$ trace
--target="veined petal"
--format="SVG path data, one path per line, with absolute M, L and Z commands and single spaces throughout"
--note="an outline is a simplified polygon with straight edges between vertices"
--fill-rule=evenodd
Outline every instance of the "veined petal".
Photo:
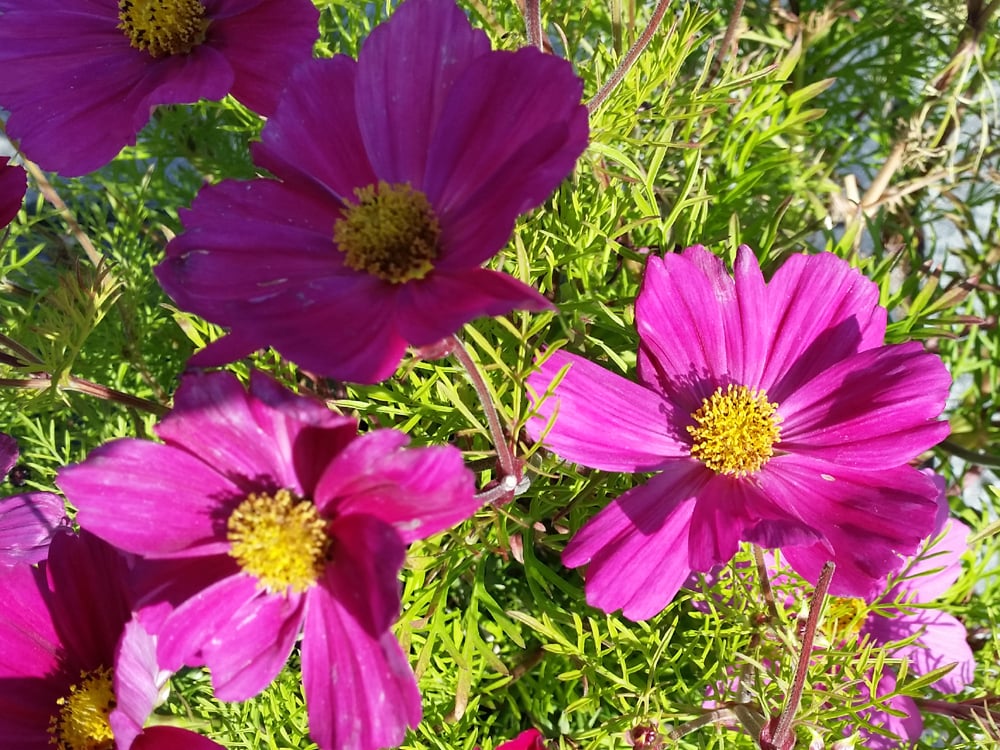
M 874 642 L 883 645 L 919 634 L 919 638 L 912 644 L 894 650 L 892 656 L 908 659 L 913 672 L 919 676 L 950 664 L 956 665 L 951 671 L 932 684 L 934 688 L 946 693 L 958 693 L 973 682 L 976 663 L 975 657 L 968 644 L 966 628 L 956 617 L 941 611 L 932 609 L 916 609 L 890 618 L 870 614 L 864 625 L 864 632 L 868 633 Z
M 939 539 L 932 538 L 928 540 L 928 547 L 920 552 L 904 570 L 905 577 L 900 580 L 889 596 L 893 598 L 900 596 L 908 602 L 928 603 L 940 598 L 954 585 L 961 573 L 961 558 L 968 549 L 967 539 L 970 533 L 969 527 L 957 519 L 950 519 Z
M 0 567 L 13 564 L 36 563 L 46 558 L 49 544 L 54 534 L 68 523 L 63 499 L 51 493 L 32 492 L 0 499 Z
M 667 459 L 690 456 L 690 438 L 682 437 L 680 423 L 689 421 L 689 415 L 678 416 L 674 405 L 655 392 L 612 373 L 576 355 L 559 351 L 546 358 L 527 380 L 537 415 L 528 421 L 526 429 L 533 440 L 543 439 L 547 447 L 560 456 L 581 465 L 612 471 L 647 471 L 662 467 Z M 568 366 L 568 370 L 551 395 L 543 397 L 561 370 Z M 554 415 L 555 419 L 552 429 L 543 435 L 544 428 Z
M 912 698 L 905 696 L 894 696 L 885 703 L 893 709 L 901 712 L 905 715 L 900 717 L 875 709 L 864 709 L 861 713 L 868 722 L 885 730 L 889 735 L 871 731 L 862 727 L 859 731 L 864 741 L 864 747 L 869 750 L 898 750 L 903 744 L 915 742 L 923 732 L 923 721 L 919 710 Z M 881 674 L 875 687 L 875 697 L 883 698 L 896 690 L 896 678 L 891 670 L 885 669 Z M 858 701 L 868 703 L 871 693 L 863 681 L 858 687 Z
M 146 729 L 138 736 L 131 746 L 131 750 L 177 750 L 182 747 L 186 750 L 226 750 L 223 746 L 207 738 L 185 729 L 168 726 L 154 726 Z
M 129 750 L 133 745 L 133 741 L 141 734 L 145 723 L 155 706 L 159 693 L 169 678 L 169 672 L 160 669 L 157 663 L 155 639 L 134 618 L 126 624 L 118 644 L 115 658 L 114 681 L 114 691 L 116 706 L 109 717 L 118 750 Z
M 606 612 L 622 609 L 624 617 L 634 620 L 643 620 L 654 616 L 667 606 L 691 573 L 689 536 L 696 495 L 707 479 L 705 470 L 693 462 L 674 462 L 646 483 L 632 489 L 615 499 L 579 530 L 564 550 L 563 561 L 568 568 L 589 564 L 586 574 L 586 596 L 589 604 Z

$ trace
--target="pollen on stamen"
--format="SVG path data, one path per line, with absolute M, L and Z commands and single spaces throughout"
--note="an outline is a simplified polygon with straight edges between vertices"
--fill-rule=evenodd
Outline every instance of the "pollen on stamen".
M 828 601 L 824 616 L 824 629 L 831 639 L 851 641 L 856 640 L 862 628 L 867 617 L 868 608 L 865 602 L 861 598 L 841 597 L 833 597 Z
M 691 454 L 716 473 L 741 477 L 758 472 L 773 455 L 773 447 L 780 439 L 781 418 L 777 411 L 777 404 L 768 402 L 765 392 L 731 384 L 726 388 L 719 387 L 692 416 L 695 424 L 686 428 L 693 438 Z
M 190 53 L 194 48 L 204 42 L 210 21 L 205 18 L 205 6 L 197 0 L 118 0 L 120 24 L 116 27 L 128 36 L 132 47 L 147 51 L 153 58 Z
M 377 186 L 371 185 L 355 190 L 356 203 L 347 202 L 343 214 L 335 223 L 333 238 L 339 250 L 345 253 L 345 264 L 352 269 L 369 273 L 385 281 L 396 284 L 423 278 L 430 273 L 438 256 L 439 222 L 427 197 L 407 184 L 391 184 L 381 181 Z
M 112 672 L 108 667 L 82 673 L 78 682 L 70 687 L 70 693 L 57 701 L 57 713 L 51 718 L 48 729 L 51 744 L 59 750 L 113 750 L 115 745 L 113 732 L 109 720 L 110 713 L 117 707 L 112 687 Z
M 255 577 L 263 588 L 274 593 L 283 593 L 289 590 L 300 592 L 305 591 L 317 581 L 324 569 L 330 544 L 326 521 L 311 501 L 298 498 L 288 490 L 283 489 L 273 493 L 252 493 L 237 506 L 227 520 L 227 537 L 231 545 L 229 553 L 247 573 Z

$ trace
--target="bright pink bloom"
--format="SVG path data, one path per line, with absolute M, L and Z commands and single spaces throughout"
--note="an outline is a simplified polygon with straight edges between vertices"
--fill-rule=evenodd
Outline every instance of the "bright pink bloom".
M 514 52 L 492 51 L 485 33 L 474 29 L 452 0 L 408 0 L 366 39 L 356 62 L 344 55 L 299 66 L 253 152 L 255 162 L 277 178 L 223 183 L 202 190 L 190 211 L 181 215 L 186 230 L 168 245 L 166 260 L 156 269 L 160 283 L 182 308 L 231 329 L 229 334 L 193 357 L 192 365 L 220 365 L 269 345 L 307 370 L 340 379 L 374 383 L 393 374 L 408 346 L 433 345 L 476 317 L 552 307 L 538 292 L 507 275 L 480 267 L 508 242 L 517 216 L 542 203 L 569 173 L 588 142 L 587 110 L 580 103 L 582 84 L 567 61 L 527 48 Z
M 926 605 L 943 596 L 955 583 L 961 572 L 961 557 L 967 550 L 968 527 L 960 521 L 951 520 L 940 540 L 912 560 L 903 572 L 905 576 L 883 597 L 883 602 L 897 602 L 901 605 L 888 617 L 880 613 L 870 613 L 862 625 L 861 634 L 877 645 L 885 645 L 918 635 L 914 643 L 894 649 L 891 653 L 892 657 L 908 659 L 910 671 L 919 676 L 949 664 L 956 666 L 931 686 L 944 693 L 958 693 L 974 681 L 975 658 L 968 644 L 966 628 L 958 619 L 948 613 L 927 607 L 912 607 L 906 605 Z M 897 696 L 888 701 L 889 706 L 904 713 L 903 718 L 881 711 L 867 711 L 869 721 L 908 741 L 916 741 L 924 729 L 919 710 L 911 697 Z M 875 750 L 886 750 L 900 746 L 897 740 L 862 729 L 866 747 Z M 895 676 L 886 670 L 875 687 L 877 696 L 887 695 L 895 689 Z M 860 700 L 867 702 L 868 696 L 862 693 Z
M 523 732 L 512 740 L 503 743 L 496 748 L 496 750 L 545 750 L 544 736 L 536 729 L 530 729 Z
M 17 564 L 38 562 L 47 556 L 49 544 L 54 533 L 66 524 L 66 514 L 64 504 L 61 498 L 51 493 L 43 492 L 29 492 L 0 499 L 0 569 Z M 17 462 L 18 452 L 16 441 L 10 436 L 0 432 L 0 477 L 5 477 Z
M 938 420 L 951 382 L 942 362 L 917 343 L 883 346 L 886 318 L 876 286 L 833 254 L 791 256 L 766 284 L 753 253 L 744 245 L 738 250 L 734 279 L 719 259 L 699 245 L 680 253 L 650 259 L 636 306 L 639 384 L 564 351 L 548 356 L 527 382 L 540 397 L 567 364 L 568 372 L 528 425 L 529 435 L 539 440 L 549 418 L 556 417 L 544 443 L 563 458 L 606 471 L 660 473 L 614 500 L 577 533 L 562 556 L 570 568 L 587 564 L 587 599 L 593 606 L 638 620 L 651 617 L 668 604 L 692 571 L 704 572 L 732 557 L 742 540 L 780 549 L 797 573 L 814 582 L 827 559 L 837 563 L 831 594 L 869 598 L 933 528 L 938 492 L 933 480 L 906 464 L 945 437 L 949 426 Z
M 0 588 L 4 593 L 4 605 L 0 610 L 0 734 L 4 746 L 24 750 L 78 750 L 85 747 L 103 747 L 113 739 L 116 750 L 176 750 L 181 747 L 193 750 L 222 750 L 220 745 L 183 729 L 142 728 L 168 675 L 157 668 L 153 641 L 132 618 L 127 566 L 122 556 L 107 544 L 83 532 L 79 536 L 65 529 L 54 537 L 48 559 L 37 567 L 21 565 L 0 572 Z M 87 708 L 102 709 L 113 699 L 113 711 L 91 714 Z
M 394 430 L 374 430 L 358 436 L 356 420 L 333 413 L 320 402 L 294 395 L 259 373 L 253 373 L 249 394 L 229 372 L 187 376 L 176 393 L 174 411 L 156 427 L 163 444 L 135 439 L 117 440 L 93 451 L 85 462 L 62 470 L 57 481 L 77 510 L 80 524 L 123 549 L 153 559 L 141 620 L 159 638 L 158 657 L 163 666 L 174 671 L 183 664 L 210 666 L 216 694 L 222 700 L 244 700 L 261 691 L 277 675 L 302 632 L 302 672 L 312 737 L 323 750 L 366 750 L 397 745 L 421 717 L 420 696 L 407 660 L 390 629 L 400 610 L 399 574 L 407 543 L 437 533 L 469 517 L 477 508 L 472 474 L 463 465 L 460 452 L 450 446 L 404 449 L 409 438 Z
M 0 163 L 0 229 L 2 229 L 14 219 L 21 207 L 26 190 L 26 175 L 22 167 Z
M 73 177 L 96 169 L 109 162 L 125 146 L 133 143 L 155 105 L 193 102 L 202 99 L 219 99 L 230 93 L 253 110 L 269 116 L 293 64 L 309 59 L 318 34 L 318 12 L 310 0 L 121 0 L 0 0 L 0 105 L 10 111 L 6 132 L 28 156 L 45 168 Z

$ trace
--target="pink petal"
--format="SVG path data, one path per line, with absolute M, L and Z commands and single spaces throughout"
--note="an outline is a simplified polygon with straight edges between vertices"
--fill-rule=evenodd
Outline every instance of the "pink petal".
M 412 346 L 426 346 L 453 334 L 466 323 L 481 317 L 505 315 L 515 309 L 527 310 L 536 312 L 554 309 L 553 305 L 535 289 L 505 274 L 486 269 L 474 268 L 459 272 L 435 271 L 425 279 L 401 285 L 397 299 L 397 308 L 394 324 L 402 337 Z
M 205 44 L 220 51 L 231 66 L 235 75 L 231 90 L 233 96 L 255 112 L 269 117 L 274 111 L 279 95 L 287 83 L 294 66 L 312 59 L 313 46 L 318 37 L 319 12 L 309 0 L 263 0 L 249 3 L 217 2 L 217 9 L 209 8 L 212 22 Z
M 882 591 L 885 577 L 903 565 L 902 555 L 912 555 L 933 526 L 937 507 L 937 489 L 932 480 L 917 470 L 907 466 L 873 472 L 838 466 L 803 456 L 775 456 L 755 477 L 762 491 L 777 505 L 823 536 L 825 541 L 809 546 L 789 546 L 782 549 L 789 564 L 802 576 L 814 584 L 824 563 L 831 559 L 838 565 L 829 590 L 832 595 L 871 598 Z
M 666 607 L 691 573 L 689 536 L 696 495 L 706 480 L 706 472 L 695 462 L 675 462 L 667 465 L 662 473 L 615 499 L 577 532 L 563 552 L 563 562 L 568 568 L 589 564 L 586 574 L 586 595 L 588 604 L 606 612 L 622 609 L 624 616 L 633 620 L 649 619 Z
M 961 558 L 969 549 L 967 539 L 970 533 L 969 527 L 957 519 L 951 519 L 940 539 L 933 538 L 928 541 L 928 548 L 920 552 L 903 571 L 905 578 L 899 582 L 892 597 L 900 596 L 909 602 L 928 603 L 940 598 L 954 585 L 962 571 Z
M 421 719 L 421 704 L 416 682 L 401 648 L 391 632 L 373 634 L 357 622 L 338 600 L 320 588 L 310 598 L 307 610 L 302 661 L 303 682 L 309 714 L 310 734 L 320 747 L 341 750 L 369 750 L 397 746 L 403 741 L 407 727 L 415 727 Z
M 441 218 L 443 254 L 438 267 L 446 271 L 480 265 L 508 242 L 517 216 L 543 203 L 570 173 L 588 141 L 587 109 L 580 102 L 583 84 L 567 61 L 529 47 L 513 52 L 494 52 L 470 62 L 449 93 L 430 146 L 424 190 Z
M 156 659 L 156 640 L 144 630 L 136 619 L 127 623 L 119 642 L 115 660 L 114 679 L 114 692 L 117 703 L 109 718 L 118 750 L 129 750 L 135 739 L 143 731 L 143 726 L 155 707 L 159 693 L 169 678 L 169 673 L 159 669 Z
M 239 487 L 186 451 L 167 445 L 127 438 L 108 443 L 92 451 L 84 462 L 64 468 L 58 472 L 57 483 L 78 512 L 77 519 L 80 525 L 125 550 L 151 556 L 210 554 L 228 549 L 220 530 L 220 511 L 244 495 Z
M 878 287 L 843 260 L 829 253 L 816 255 L 790 255 L 776 272 L 767 287 L 770 311 L 768 319 L 772 341 L 761 383 L 771 399 L 780 403 L 819 373 L 852 354 L 883 345 L 887 313 L 879 304 Z
M 177 750 L 181 747 L 185 750 L 226 750 L 223 746 L 198 734 L 185 729 L 167 726 L 154 726 L 147 729 L 140 735 L 131 746 L 131 750 Z
M 14 219 L 21 208 L 27 185 L 25 172 L 21 167 L 0 163 L 0 230 Z M 13 439 L 6 435 L 0 434 L 0 440 L 4 441 L 0 449 L 0 455 L 6 456 L 9 452 L 8 440 L 13 444 Z M 5 475 L 13 465 L 13 461 L 5 468 L 6 460 L 0 462 L 0 473 Z M 14 461 L 16 461 L 16 443 L 14 443 Z
M 455 81 L 477 57 L 490 51 L 489 41 L 484 33 L 471 27 L 463 12 L 452 2 L 437 0 L 409 0 L 396 10 L 390 20 L 374 29 L 362 45 L 359 55 L 356 92 L 357 116 L 369 158 L 380 178 L 390 183 L 408 183 L 419 189 L 423 186 L 429 148 L 446 99 Z
M 905 716 L 899 717 L 874 709 L 865 709 L 860 713 L 868 722 L 884 729 L 890 735 L 879 734 L 862 727 L 858 728 L 867 750 L 898 750 L 906 742 L 915 742 L 923 732 L 923 722 L 918 708 L 912 698 L 905 696 L 894 696 L 885 703 L 895 710 L 903 712 Z M 887 668 L 880 676 L 875 691 L 876 696 L 882 698 L 896 690 L 896 676 Z M 870 701 L 870 693 L 866 684 L 862 682 L 858 685 L 859 701 L 866 702 Z
M 305 596 L 299 594 L 277 595 L 263 590 L 254 576 L 240 574 L 222 580 L 200 592 L 180 605 L 166 619 L 158 630 L 158 660 L 164 668 L 175 671 L 183 665 L 194 666 L 206 665 L 211 671 L 213 687 L 217 699 L 229 701 L 245 700 L 260 692 L 273 680 L 287 660 L 300 630 L 304 611 Z
M 536 729 L 530 729 L 523 732 L 513 739 L 498 746 L 496 750 L 545 750 L 544 739 L 543 735 Z
M 943 439 L 949 432 L 948 423 L 936 421 L 944 406 L 951 380 L 940 358 L 925 351 L 919 342 L 874 348 L 839 361 L 778 404 L 783 419 L 781 440 L 777 448 L 783 451 L 812 456 L 836 463 L 873 469 L 895 466 L 905 463 Z
M 453 526 L 470 517 L 482 503 L 475 496 L 475 479 L 465 466 L 460 451 L 450 446 L 401 449 L 409 439 L 395 430 L 376 430 L 359 437 L 328 465 L 315 490 L 315 503 L 326 514 L 341 516 L 360 514 L 374 517 L 393 527 L 405 543 L 424 538 Z
M 318 188 L 341 200 L 355 200 L 354 189 L 377 183 L 377 178 L 368 160 L 362 140 L 354 103 L 356 64 L 350 57 L 339 55 L 332 59 L 316 60 L 297 66 L 281 99 L 279 108 L 263 129 L 261 143 L 256 145 L 253 152 L 255 163 L 266 168 L 286 182 L 291 181 L 301 186 L 300 192 L 311 192 Z M 332 241 L 332 222 L 327 238 Z M 322 96 L 314 95 L 321 90 Z
M 61 646 L 53 619 L 42 593 L 46 587 L 44 583 L 44 572 L 27 565 L 20 565 L 9 569 L 0 570 L 0 588 L 4 593 L 4 605 L 0 610 L 0 690 L 0 706 L 7 703 L 10 691 L 4 687 L 7 679 L 28 678 L 41 679 L 57 671 L 60 657 Z M 1 721 L 6 712 L 0 712 Z
M 683 436 L 678 426 L 682 419 L 687 422 L 689 415 L 677 415 L 675 406 L 657 393 L 618 376 L 576 355 L 560 351 L 545 358 L 526 382 L 537 414 L 528 421 L 526 429 L 533 441 L 544 440 L 546 446 L 561 457 L 586 466 L 611 471 L 647 471 L 662 467 L 666 459 L 684 457 L 690 455 L 690 438 Z M 544 396 L 561 370 L 568 366 L 568 370 L 551 395 Z M 555 414 L 553 428 L 543 436 L 543 431 Z
M 39 562 L 47 557 L 50 540 L 57 531 L 68 523 L 65 507 L 62 499 L 54 494 L 42 492 L 33 492 L 0 499 L 0 567 L 15 564 Z

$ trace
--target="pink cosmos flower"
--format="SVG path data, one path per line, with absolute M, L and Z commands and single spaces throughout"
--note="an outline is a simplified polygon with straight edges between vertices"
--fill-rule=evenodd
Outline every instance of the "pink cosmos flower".
M 131 617 L 131 597 L 126 583 L 128 572 L 124 558 L 107 544 L 83 532 L 79 536 L 65 529 L 54 537 L 48 559 L 37 567 L 22 564 L 0 572 L 0 588 L 4 593 L 4 605 L 0 610 L 0 734 L 4 746 L 21 750 L 172 750 L 222 750 L 220 745 L 187 730 L 162 727 L 142 728 L 167 677 L 156 665 L 154 643 Z
M 545 750 L 544 736 L 536 729 L 530 729 L 523 732 L 512 740 L 505 742 L 498 746 L 496 750 Z
M 93 451 L 84 463 L 60 471 L 57 482 L 77 509 L 79 524 L 123 549 L 157 561 L 147 572 L 141 621 L 159 638 L 157 655 L 162 666 L 173 671 L 184 665 L 208 665 L 218 699 L 243 700 L 261 691 L 281 669 L 302 631 L 302 671 L 312 737 L 323 750 L 365 750 L 398 745 L 421 716 L 420 699 L 412 672 L 390 628 L 398 615 L 400 602 L 399 574 L 407 543 L 437 533 L 469 517 L 477 508 L 472 475 L 463 465 L 460 452 L 450 446 L 404 449 L 408 437 L 394 430 L 376 430 L 358 436 L 356 420 L 333 413 L 320 402 L 291 394 L 260 373 L 253 373 L 248 394 L 232 374 L 221 372 L 185 377 L 176 395 L 174 411 L 156 427 L 163 444 L 135 439 L 117 440 Z
M 587 112 L 580 102 L 582 85 L 567 61 L 527 48 L 515 52 L 491 51 L 486 34 L 473 28 L 452 0 L 408 0 L 364 42 L 357 61 L 341 56 L 299 66 L 253 152 L 255 162 L 278 178 L 223 183 L 204 189 L 182 219 L 186 231 L 168 245 L 166 258 L 156 271 L 163 288 L 182 308 L 231 329 L 229 334 L 193 357 L 192 365 L 221 365 L 268 345 L 309 371 L 340 379 L 376 383 L 392 374 L 408 346 L 435 344 L 475 317 L 552 308 L 540 293 L 504 274 L 481 268 L 509 239 L 517 216 L 540 204 L 569 173 L 588 142 Z
M 860 627 L 860 636 L 867 636 L 875 645 L 885 645 L 918 636 L 912 644 L 896 648 L 890 653 L 894 657 L 907 659 L 910 670 L 918 676 L 950 664 L 956 665 L 951 671 L 933 683 L 932 687 L 944 693 L 958 693 L 974 681 L 975 658 L 967 641 L 967 632 L 961 621 L 946 612 L 922 606 L 942 597 L 954 584 L 961 573 L 961 558 L 967 549 L 968 527 L 958 520 L 951 520 L 940 540 L 913 559 L 904 571 L 904 575 L 884 597 L 882 601 L 899 604 L 867 615 Z M 897 696 L 888 700 L 888 706 L 903 713 L 902 718 L 883 711 L 867 711 L 868 721 L 909 742 L 916 741 L 923 731 L 923 722 L 918 708 L 911 697 Z M 881 750 L 900 747 L 900 741 L 862 728 L 866 748 Z M 895 675 L 886 669 L 876 685 L 876 696 L 883 697 L 895 690 Z M 861 702 L 870 700 L 862 687 Z
M 318 33 L 318 12 L 309 0 L 0 0 L 0 105 L 10 111 L 6 131 L 27 156 L 45 168 L 75 177 L 105 165 L 126 145 L 132 144 L 156 105 L 219 99 L 230 93 L 253 110 L 269 116 L 293 64 L 310 58 Z
M 933 480 L 906 464 L 948 434 L 948 424 L 938 421 L 951 381 L 941 361 L 917 344 L 883 345 L 886 317 L 876 286 L 832 254 L 791 256 L 766 284 L 751 249 L 740 246 L 733 279 L 720 260 L 699 245 L 678 254 L 650 259 L 635 310 L 640 339 L 637 384 L 577 356 L 559 351 L 546 358 L 529 380 L 539 413 L 528 424 L 528 433 L 564 458 L 609 472 L 659 471 L 652 479 L 615 499 L 576 534 L 562 556 L 568 567 L 588 565 L 586 587 L 588 603 L 608 612 L 620 608 L 629 619 L 645 619 L 665 608 L 692 571 L 704 572 L 732 557 L 742 540 L 780 549 L 797 573 L 814 583 L 826 560 L 837 563 L 831 594 L 872 598 L 884 578 L 914 552 L 935 523 L 937 489 Z M 550 397 L 539 400 L 564 368 L 569 368 Z
M 26 190 L 26 175 L 22 167 L 0 163 L 0 229 L 4 228 L 14 219 L 21 207 Z
M 50 540 L 57 530 L 63 527 L 66 521 L 65 507 L 61 498 L 51 493 L 43 492 L 29 492 L 0 499 L 0 569 L 17 564 L 38 562 L 47 556 Z M 0 477 L 7 476 L 16 463 L 19 456 L 16 441 L 10 436 L 0 432 Z

